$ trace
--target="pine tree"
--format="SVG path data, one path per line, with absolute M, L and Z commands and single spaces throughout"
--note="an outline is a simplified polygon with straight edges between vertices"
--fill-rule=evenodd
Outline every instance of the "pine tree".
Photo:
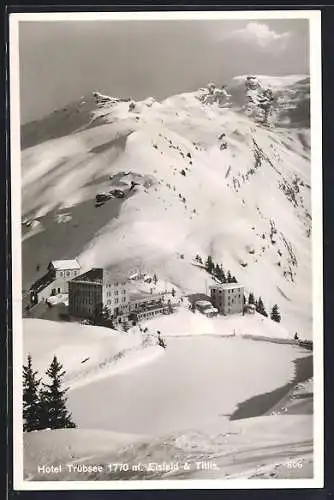
M 157 283 L 158 279 L 156 274 L 154 274 L 153 279 L 155 286 Z
M 227 276 L 227 283 L 232 283 L 232 276 L 230 272 L 231 271 L 228 271 Z
M 62 428 L 71 428 L 76 427 L 71 418 L 71 414 L 67 411 L 66 404 L 67 400 L 66 393 L 68 389 L 62 389 L 62 381 L 66 372 L 63 370 L 63 366 L 58 361 L 55 355 L 49 368 L 46 372 L 46 374 L 51 380 L 49 384 L 43 383 L 43 387 L 41 391 L 41 399 L 43 411 L 43 428 L 59 429 Z
M 220 269 L 221 269 L 220 274 L 220 279 L 222 283 L 226 283 L 227 279 L 225 275 L 225 273 L 221 264 Z
M 34 371 L 32 367 L 32 359 L 29 353 L 27 365 L 23 365 L 23 421 L 24 419 L 23 427 L 23 431 L 29 432 L 35 430 L 39 430 L 41 427 L 41 407 L 39 393 L 41 379 L 37 379 L 37 371 Z
M 214 268 L 214 274 L 218 279 L 220 276 L 221 270 L 219 264 L 217 263 Z
M 251 292 L 250 292 L 248 300 L 248 304 L 251 305 L 255 305 L 255 298 L 253 293 Z
M 231 283 L 237 283 L 236 277 L 234 276 L 232 276 L 231 281 Z
M 205 266 L 207 271 L 211 274 L 212 274 L 214 267 L 214 263 L 211 256 L 209 255 L 206 262 Z
M 261 297 L 259 297 L 258 301 L 256 303 L 256 311 L 260 314 L 266 317 L 269 315 L 266 313 L 264 305 Z
M 276 303 L 272 308 L 271 314 L 270 316 L 272 320 L 278 323 L 281 321 L 281 316 L 279 311 L 278 306 Z

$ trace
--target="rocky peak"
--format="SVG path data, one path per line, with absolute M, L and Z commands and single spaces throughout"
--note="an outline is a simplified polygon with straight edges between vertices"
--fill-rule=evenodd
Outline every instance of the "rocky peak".
M 198 98 L 203 104 L 216 104 L 220 107 L 228 107 L 229 105 L 230 94 L 229 94 L 225 85 L 217 87 L 215 83 L 211 82 L 204 88 L 200 88 L 200 94 Z

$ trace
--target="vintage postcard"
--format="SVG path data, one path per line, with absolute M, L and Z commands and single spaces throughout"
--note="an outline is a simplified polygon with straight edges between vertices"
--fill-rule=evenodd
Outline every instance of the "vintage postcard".
M 314 488 L 323 486 L 322 164 L 321 149 L 321 21 L 320 11 L 273 11 L 10 14 L 10 74 L 12 250 L 14 488 L 19 490 L 120 489 L 165 489 Z

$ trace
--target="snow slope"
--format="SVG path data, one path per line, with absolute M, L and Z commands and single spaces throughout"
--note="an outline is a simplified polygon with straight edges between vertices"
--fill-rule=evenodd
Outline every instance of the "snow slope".
M 297 366 L 295 360 L 311 356 L 305 350 L 293 345 L 258 341 L 240 337 L 242 327 L 246 333 L 253 331 L 235 317 L 235 323 L 229 322 L 229 326 L 222 330 L 223 336 L 205 335 L 174 337 L 164 335 L 168 346 L 165 350 L 156 345 L 155 331 L 150 329 L 147 336 L 135 329 L 127 333 L 119 333 L 106 328 L 33 319 L 24 319 L 24 355 L 31 354 L 33 366 L 42 376 L 55 354 L 66 370 L 65 383 L 70 388 L 68 405 L 79 428 L 105 429 L 124 433 L 151 434 L 155 435 L 201 425 L 205 422 L 226 419 L 236 411 L 240 405 L 254 397 L 282 388 L 283 393 L 288 391 L 284 387 L 295 379 Z M 261 325 L 261 319 L 252 318 L 249 325 L 258 325 L 258 335 L 272 337 L 269 319 Z M 232 328 L 238 333 L 235 337 L 230 337 Z M 87 411 L 87 401 L 95 411 Z M 183 324 L 179 322 L 182 331 Z
M 23 197 L 23 218 L 42 220 L 50 211 L 64 209 L 69 216 L 74 205 L 94 198 L 97 192 L 108 189 L 112 182 L 108 176 L 130 171 L 140 182 L 133 195 L 124 201 L 119 214 L 93 234 L 88 234 L 88 243 L 77 256 L 84 269 L 94 266 L 117 266 L 131 273 L 141 267 L 174 284 L 185 292 L 204 291 L 210 279 L 206 273 L 193 265 L 193 258 L 198 252 L 204 259 L 209 254 L 245 284 L 246 290 L 261 295 L 268 310 L 275 302 L 280 306 L 284 326 L 293 334 L 297 329 L 301 337 L 312 337 L 311 278 L 311 226 L 309 129 L 295 128 L 266 128 L 259 126 L 233 107 L 226 108 L 202 103 L 197 92 L 172 96 L 161 103 L 152 99 L 136 103 L 130 107 L 128 102 L 104 99 L 91 113 L 89 122 L 74 133 L 43 142 L 22 151 Z M 30 236 L 23 243 L 33 247 L 35 236 Z M 85 231 L 84 225 L 78 230 Z
M 114 374 L 128 370 L 142 363 L 149 362 L 162 353 L 162 348 L 156 347 L 156 340 L 137 332 L 123 334 L 110 328 L 82 325 L 78 323 L 58 322 L 36 319 L 25 318 L 23 322 L 24 330 L 24 356 L 31 354 L 34 367 L 43 375 L 51 363 L 53 356 L 57 356 L 58 360 L 62 363 L 66 372 L 64 382 L 72 389 Z

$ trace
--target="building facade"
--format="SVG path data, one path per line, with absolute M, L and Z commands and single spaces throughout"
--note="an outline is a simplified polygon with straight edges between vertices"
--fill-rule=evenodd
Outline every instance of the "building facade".
M 169 306 L 164 300 L 164 294 L 154 294 L 134 293 L 130 295 L 129 308 L 129 313 L 136 318 L 137 321 L 140 321 L 150 319 L 158 315 L 165 314 L 169 313 Z
M 51 261 L 48 266 L 47 272 L 30 287 L 30 301 L 32 305 L 42 302 L 45 302 L 48 297 L 60 294 L 68 294 L 68 281 L 80 274 L 80 265 L 76 259 L 66 260 Z
M 227 283 L 225 284 L 218 284 L 210 287 L 211 299 L 212 303 L 218 310 L 220 314 L 227 315 L 241 313 L 243 313 L 244 307 L 244 286 L 236 283 Z
M 88 319 L 94 317 L 95 314 L 105 308 L 107 308 L 112 316 L 116 317 L 127 313 L 129 304 L 129 296 L 127 280 L 123 278 L 119 278 L 114 274 L 101 268 L 94 268 L 74 278 L 69 283 L 69 314 L 74 317 Z

